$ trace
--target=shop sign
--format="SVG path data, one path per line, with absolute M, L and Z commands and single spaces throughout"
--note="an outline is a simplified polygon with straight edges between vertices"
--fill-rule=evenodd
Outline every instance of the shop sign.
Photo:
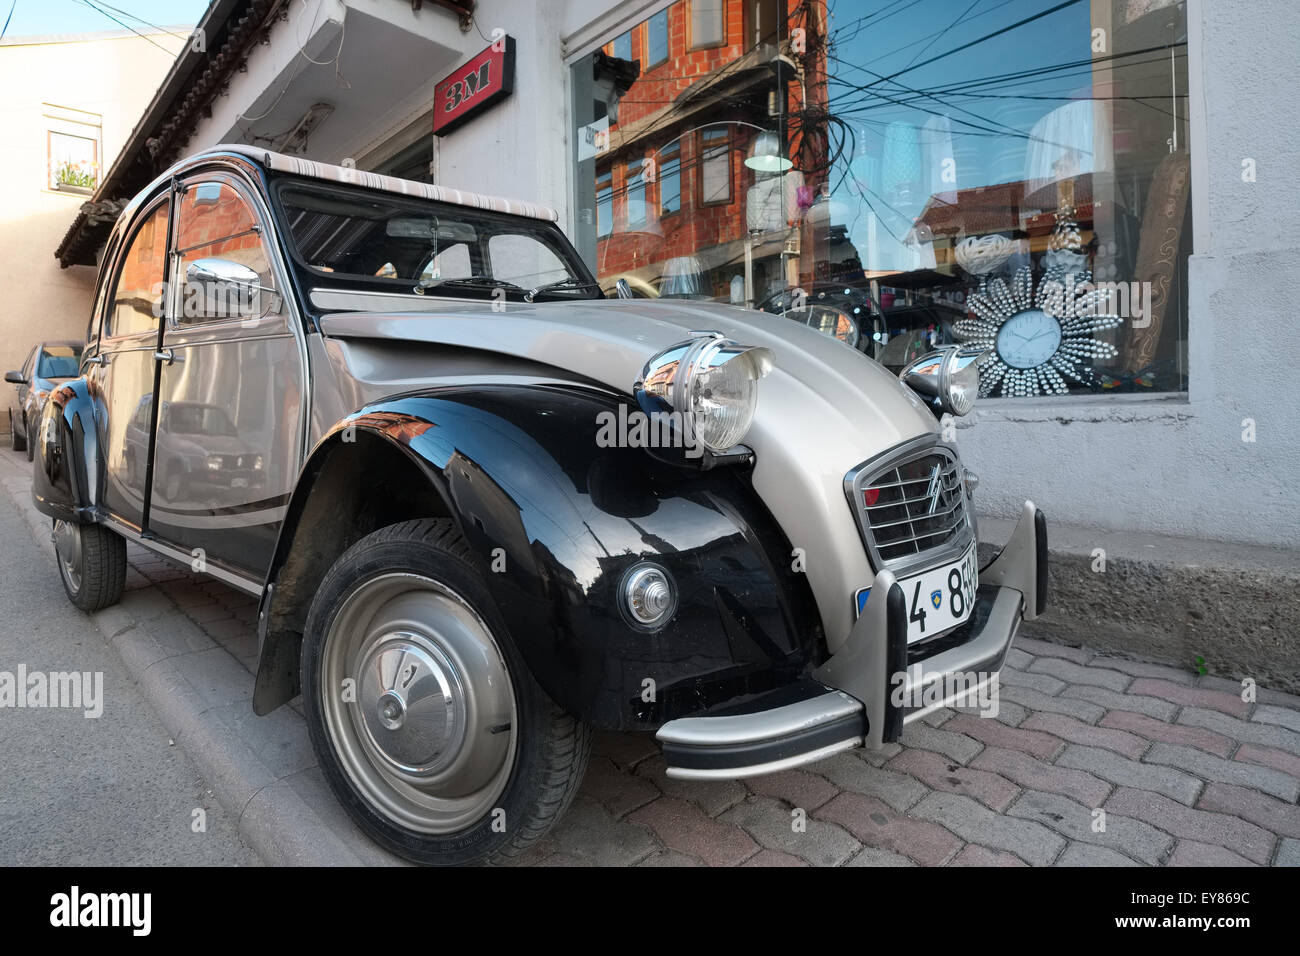
M 501 36 L 488 47 L 439 81 L 435 87 L 433 129 L 434 135 L 444 135 L 510 94 L 513 88 L 515 59 L 515 40 L 508 36 Z

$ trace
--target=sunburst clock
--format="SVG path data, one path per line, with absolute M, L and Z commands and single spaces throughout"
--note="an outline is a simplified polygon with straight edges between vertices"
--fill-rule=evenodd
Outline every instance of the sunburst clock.
M 974 317 L 960 320 L 953 325 L 954 336 L 968 344 L 989 349 L 992 354 L 980 366 L 980 396 L 1028 397 L 1043 394 L 1066 394 L 1070 382 L 1088 385 L 1094 383 L 1093 360 L 1116 357 L 1114 345 L 1096 338 L 1094 333 L 1117 327 L 1122 321 L 1118 315 L 1104 311 L 1111 304 L 1108 294 L 1092 287 L 1090 270 L 1078 268 L 1083 258 L 1077 248 L 1077 234 L 1070 235 L 1072 220 L 1058 222 L 1043 279 L 1035 286 L 1032 270 L 1028 266 L 1017 269 L 1010 279 L 981 277 L 978 291 L 971 294 L 967 303 Z

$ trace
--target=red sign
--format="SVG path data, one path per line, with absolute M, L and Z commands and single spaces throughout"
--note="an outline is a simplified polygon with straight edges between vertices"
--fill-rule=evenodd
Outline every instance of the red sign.
M 515 57 L 515 43 L 513 37 L 503 36 L 436 84 L 434 96 L 433 131 L 435 135 L 444 135 L 511 93 L 513 88 Z

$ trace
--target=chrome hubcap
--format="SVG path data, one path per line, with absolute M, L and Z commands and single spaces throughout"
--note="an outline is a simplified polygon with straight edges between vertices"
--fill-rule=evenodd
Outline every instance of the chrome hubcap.
M 508 781 L 516 749 L 516 713 L 514 691 L 502 653 L 486 624 L 459 594 L 421 574 L 393 573 L 362 581 L 348 594 L 328 630 L 322 652 L 321 705 L 332 744 L 349 779 L 373 808 L 405 828 L 432 834 L 454 833 L 471 825 L 493 810 Z
M 53 539 L 61 571 L 73 592 L 78 592 L 81 586 L 83 562 L 81 536 L 77 527 L 69 522 L 60 519 L 54 521 Z

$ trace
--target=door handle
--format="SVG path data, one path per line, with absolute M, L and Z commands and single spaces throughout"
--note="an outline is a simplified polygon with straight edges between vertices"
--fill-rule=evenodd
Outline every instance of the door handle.
M 97 354 L 86 359 L 85 361 L 87 365 L 104 366 L 108 365 L 108 360 L 106 356 L 102 354 Z
M 183 359 L 176 358 L 173 348 L 165 348 L 154 352 L 154 359 L 158 361 L 162 361 L 169 365 L 179 362 L 183 362 Z

